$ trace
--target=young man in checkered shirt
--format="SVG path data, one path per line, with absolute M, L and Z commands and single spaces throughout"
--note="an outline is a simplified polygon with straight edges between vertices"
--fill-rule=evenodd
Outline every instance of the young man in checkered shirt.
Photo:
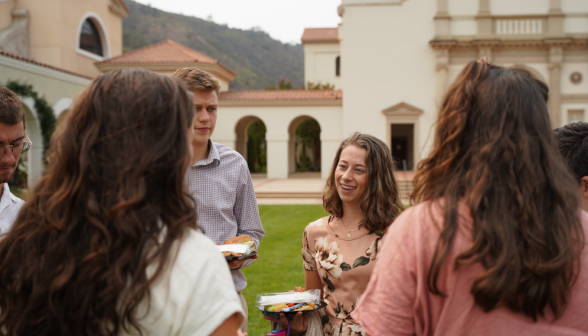
M 197 226 L 207 236 L 216 243 L 222 243 L 228 239 L 240 235 L 250 236 L 258 247 L 265 234 L 260 219 L 255 195 L 247 163 L 239 153 L 223 145 L 212 142 L 210 138 L 214 131 L 217 117 L 218 103 L 218 96 L 220 92 L 220 82 L 209 74 L 196 68 L 185 68 L 176 70 L 174 76 L 184 81 L 188 88 L 194 95 L 194 106 L 196 114 L 194 119 L 193 158 L 186 175 L 185 182 L 196 202 L 197 212 Z M 242 330 L 246 333 L 247 325 L 247 304 L 241 292 L 247 285 L 246 279 L 240 270 L 250 265 L 257 256 L 241 260 L 235 260 L 228 262 L 236 289 L 240 297 L 246 314 Z

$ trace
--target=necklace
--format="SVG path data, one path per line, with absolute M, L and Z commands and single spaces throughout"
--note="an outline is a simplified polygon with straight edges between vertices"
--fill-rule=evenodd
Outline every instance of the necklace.
M 348 230 L 345 224 L 341 218 L 340 221 L 348 232 L 347 237 L 351 237 L 351 232 L 353 232 L 358 230 L 362 227 L 361 223 L 356 229 L 352 230 Z

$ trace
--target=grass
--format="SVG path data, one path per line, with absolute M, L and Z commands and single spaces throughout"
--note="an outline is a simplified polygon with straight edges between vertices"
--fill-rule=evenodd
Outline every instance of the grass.
M 328 214 L 323 211 L 322 205 L 260 205 L 259 210 L 266 236 L 262 241 L 258 252 L 259 258 L 256 262 L 243 270 L 248 282 L 248 286 L 243 292 L 248 304 L 249 313 L 248 326 L 248 332 L 250 336 L 264 336 L 270 331 L 269 322 L 263 319 L 261 314 L 255 306 L 256 295 L 260 293 L 273 292 L 281 292 L 293 289 L 295 285 L 304 287 L 304 272 L 301 254 L 301 246 L 303 231 L 307 224 Z

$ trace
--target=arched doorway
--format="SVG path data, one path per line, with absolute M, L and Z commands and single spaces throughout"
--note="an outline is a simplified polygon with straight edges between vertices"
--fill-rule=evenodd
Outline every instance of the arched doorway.
M 236 149 L 247 161 L 250 172 L 264 174 L 267 172 L 267 155 L 266 132 L 267 132 L 265 124 L 261 119 L 253 116 L 249 116 L 241 119 L 236 126 Z
M 302 172 L 321 172 L 321 144 L 320 135 L 321 129 L 319 124 L 314 118 L 307 116 L 301 116 L 296 118 L 290 123 L 289 130 L 289 173 Z

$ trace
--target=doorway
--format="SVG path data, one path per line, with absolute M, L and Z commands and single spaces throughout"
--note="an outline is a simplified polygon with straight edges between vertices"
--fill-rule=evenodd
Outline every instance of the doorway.
M 391 150 L 396 166 L 396 170 L 400 171 L 405 170 L 409 171 L 414 169 L 414 124 L 391 124 Z

